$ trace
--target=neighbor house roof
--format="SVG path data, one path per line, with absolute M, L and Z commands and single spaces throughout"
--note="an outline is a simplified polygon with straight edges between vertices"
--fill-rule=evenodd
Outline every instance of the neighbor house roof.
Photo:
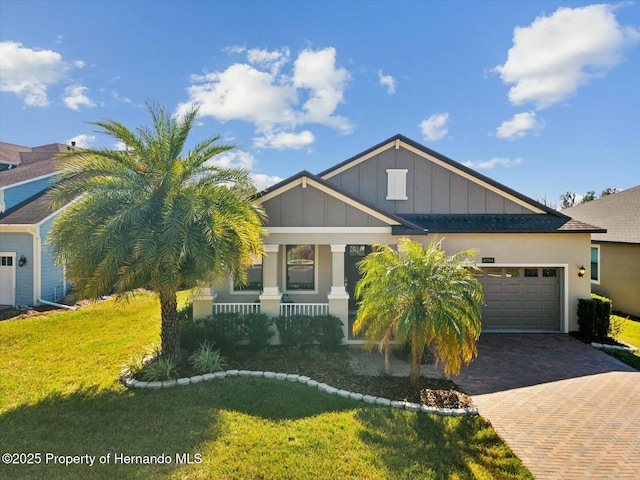
M 629 243 L 640 244 L 640 185 L 563 210 L 564 213 L 582 221 L 598 225 L 606 229 L 606 233 L 592 234 L 592 240 L 610 242 Z
M 39 177 L 54 173 L 60 166 L 60 160 L 56 159 L 56 155 L 66 151 L 70 148 L 66 145 L 57 143 L 45 145 L 33 148 L 0 142 L 0 160 L 17 165 L 9 170 L 4 170 L 0 172 L 0 188 L 5 187 Z
M 33 225 L 37 224 L 52 214 L 51 201 L 47 198 L 46 194 L 49 190 L 49 188 L 23 201 L 4 212 L 0 214 L 0 225 Z

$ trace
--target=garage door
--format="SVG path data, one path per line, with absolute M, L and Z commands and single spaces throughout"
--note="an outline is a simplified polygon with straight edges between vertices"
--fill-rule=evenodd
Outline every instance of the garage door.
M 482 317 L 483 331 L 527 331 L 534 332 L 561 331 L 561 301 L 560 288 L 562 272 L 562 268 L 533 268 L 485 267 L 483 276 L 478 277 L 483 286 L 485 299 L 485 305 L 482 309 Z

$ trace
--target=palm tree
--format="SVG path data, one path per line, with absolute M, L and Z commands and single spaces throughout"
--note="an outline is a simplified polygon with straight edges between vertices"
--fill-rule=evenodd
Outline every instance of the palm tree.
M 415 383 L 419 382 L 421 361 L 425 347 L 433 345 L 436 361 L 443 361 L 446 374 L 459 374 L 463 362 L 468 364 L 477 354 L 476 343 L 481 331 L 480 310 L 483 300 L 482 285 L 472 276 L 475 265 L 471 259 L 475 252 L 469 249 L 448 257 L 442 247 L 442 240 L 434 240 L 426 247 L 407 239 L 401 239 L 399 252 L 386 245 L 374 245 L 372 253 L 360 262 L 358 266 L 362 277 L 356 286 L 356 297 L 361 299 L 353 329 L 355 335 L 364 330 L 365 339 L 371 344 L 378 341 L 380 351 L 384 351 L 387 368 L 389 345 L 392 340 L 411 347 L 410 380 Z
M 247 171 L 216 167 L 209 162 L 213 157 L 234 147 L 219 143 L 219 136 L 204 140 L 182 157 L 183 150 L 197 113 L 195 107 L 180 120 L 173 118 L 156 104 L 147 104 L 153 127 L 142 127 L 133 132 L 115 120 L 91 122 L 125 147 L 119 150 L 97 149 L 76 149 L 63 154 L 65 164 L 51 193 L 54 208 L 71 202 L 55 221 L 50 233 L 49 242 L 60 264 L 65 266 L 76 291 L 84 298 L 94 298 L 112 290 L 122 296 L 140 287 L 149 287 L 158 294 L 161 308 L 161 345 L 163 354 L 175 358 L 180 354 L 177 295 L 178 290 L 194 288 L 218 275 L 229 273 L 243 279 L 252 254 L 262 254 L 263 211 L 250 200 L 255 191 Z

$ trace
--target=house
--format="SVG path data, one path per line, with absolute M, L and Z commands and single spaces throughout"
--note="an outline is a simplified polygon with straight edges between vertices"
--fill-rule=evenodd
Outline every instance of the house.
M 55 264 L 50 252 L 45 243 L 47 235 L 58 212 L 52 212 L 45 195 L 57 174 L 58 162 L 54 156 L 72 147 L 56 143 L 32 148 L 0 142 L 0 305 L 26 305 L 33 306 L 50 302 L 58 302 L 68 293 L 69 287 L 66 281 L 63 269 Z
M 586 222 L 605 227 L 607 233 L 594 233 L 591 238 L 591 260 L 589 266 L 589 276 L 593 293 L 608 297 L 613 301 L 613 310 L 640 317 L 640 185 L 632 188 L 566 209 L 562 212 Z
M 402 135 L 396 135 L 341 163 L 316 175 L 303 171 L 259 193 L 255 200 L 263 205 L 268 216 L 264 258 L 255 260 L 249 271 L 249 280 L 243 288 L 235 285 L 233 279 L 225 278 L 203 289 L 194 299 L 194 317 L 201 317 L 223 311 L 259 311 L 271 315 L 299 313 L 313 315 L 329 313 L 342 319 L 348 344 L 361 342 L 352 336 L 351 327 L 357 306 L 353 296 L 358 276 L 357 264 L 370 250 L 373 244 L 397 245 L 403 236 L 427 244 L 432 238 L 443 238 L 444 248 L 451 253 L 470 248 L 478 249 L 477 261 L 483 272 L 479 279 L 484 287 L 483 330 L 498 332 L 566 332 L 577 329 L 576 307 L 578 299 L 590 296 L 590 280 L 579 276 L 579 268 L 589 259 L 591 234 L 604 231 L 549 208 Z

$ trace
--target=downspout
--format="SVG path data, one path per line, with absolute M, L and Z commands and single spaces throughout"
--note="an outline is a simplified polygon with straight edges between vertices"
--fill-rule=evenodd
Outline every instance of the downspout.
M 38 299 L 39 304 L 43 304 L 57 307 L 75 311 L 76 309 L 77 311 L 77 307 L 65 305 L 53 302 L 47 301 L 42 299 Z

